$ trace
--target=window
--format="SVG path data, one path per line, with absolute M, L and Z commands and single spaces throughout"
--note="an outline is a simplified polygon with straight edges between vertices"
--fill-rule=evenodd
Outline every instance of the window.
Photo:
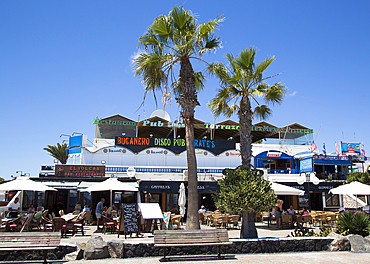
M 178 202 L 178 198 L 179 194 L 175 193 L 177 194 L 167 194 L 167 206 L 166 211 L 175 212 L 179 210 L 178 207 L 179 209 Z
M 338 207 L 340 206 L 339 199 L 339 195 L 334 195 L 330 193 L 325 193 L 326 208 L 327 207 Z

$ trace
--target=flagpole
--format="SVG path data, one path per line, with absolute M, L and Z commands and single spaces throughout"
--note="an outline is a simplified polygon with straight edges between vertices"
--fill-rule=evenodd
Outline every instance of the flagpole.
M 320 128 L 316 136 L 315 141 L 316 141 L 319 134 L 323 125 L 321 124 Z

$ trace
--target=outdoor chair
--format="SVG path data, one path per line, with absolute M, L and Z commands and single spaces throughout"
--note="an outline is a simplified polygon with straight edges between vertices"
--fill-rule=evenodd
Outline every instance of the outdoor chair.
M 283 227 L 292 227 L 292 215 L 284 215 L 280 216 L 282 217 L 282 224 L 281 222 L 282 226 Z
M 59 217 L 56 217 L 52 219 L 53 228 L 53 232 L 60 231 L 61 231 L 61 237 L 65 236 L 66 226 L 66 222 L 63 218 Z
M 238 230 L 239 226 L 239 221 L 240 215 L 232 215 L 228 217 L 228 225 L 232 227 L 233 228 L 235 228 L 235 226 Z
M 179 215 L 174 215 L 176 216 L 173 216 L 171 220 L 172 220 L 172 226 L 174 227 L 176 225 L 178 230 L 180 229 L 180 225 L 181 217 L 183 216 Z
M 91 225 L 93 221 L 93 219 L 91 217 L 91 211 L 83 211 L 86 213 L 85 218 L 85 224 Z
M 53 227 L 52 220 L 49 219 L 45 217 L 41 216 L 40 225 L 42 227 L 43 231 L 46 231 L 47 229 L 51 229 L 52 231 Z
M 34 216 L 34 214 L 29 214 L 24 221 L 20 229 L 20 232 L 27 231 L 31 230 L 30 229 L 30 224 Z
M 111 233 L 112 234 L 117 232 L 117 222 L 110 218 L 106 217 L 108 216 L 102 215 L 103 223 L 103 228 L 102 233 L 105 234 L 108 229 Z
M 207 226 L 211 226 L 213 223 L 213 217 L 214 219 L 213 214 L 207 214 L 206 221 Z
M 40 229 L 41 222 L 41 218 L 42 216 L 39 217 L 36 221 L 35 223 L 34 219 L 35 219 L 33 214 L 33 218 L 30 222 L 28 227 L 28 231 L 30 231 L 34 228 L 36 227 L 36 228 Z
M 312 219 L 311 215 L 303 215 L 299 217 L 298 218 L 298 225 L 304 226 L 305 223 L 307 228 L 310 223 Z
M 264 221 L 268 221 L 269 219 L 269 212 L 262 212 L 261 215 L 261 220 L 262 224 Z
M 6 230 L 6 226 L 4 222 L 3 224 L 1 217 L 0 219 L 0 232 L 5 232 Z
M 84 215 L 80 218 L 76 219 L 78 220 L 73 221 L 73 235 L 74 235 L 80 230 L 83 236 L 84 236 L 84 226 L 85 222 L 86 214 Z
M 205 218 L 204 213 L 198 213 L 200 224 L 203 225 L 205 224 Z

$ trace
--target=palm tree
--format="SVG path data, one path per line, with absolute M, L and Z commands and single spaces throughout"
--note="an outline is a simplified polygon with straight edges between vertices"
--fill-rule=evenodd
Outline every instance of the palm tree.
M 235 57 L 230 54 L 226 55 L 230 65 L 226 66 L 220 63 L 216 64 L 211 64 L 207 69 L 209 74 L 217 77 L 220 81 L 221 88 L 215 98 L 210 101 L 208 105 L 215 116 L 223 114 L 228 117 L 237 112 L 239 117 L 240 129 L 240 143 L 242 163 L 242 167 L 250 167 L 252 152 L 252 139 L 251 135 L 252 119 L 255 116 L 264 119 L 271 115 L 272 110 L 265 105 L 258 104 L 258 97 L 263 97 L 266 103 L 282 103 L 286 88 L 279 82 L 269 86 L 265 80 L 275 76 L 263 77 L 263 73 L 273 61 L 274 57 L 268 58 L 256 66 L 254 60 L 256 53 L 256 49 L 251 47 L 243 51 Z M 242 230 L 241 235 L 246 238 L 250 238 L 256 236 L 253 212 L 243 212 Z M 255 102 L 256 106 L 252 112 L 251 101 Z
M 46 151 L 53 157 L 59 161 L 62 163 L 60 164 L 65 164 L 67 163 L 68 155 L 67 150 L 68 148 L 66 143 L 65 143 L 62 145 L 61 146 L 58 142 L 56 146 L 54 146 L 48 145 L 47 148 L 42 148 Z
M 252 138 L 251 134 L 252 124 L 252 120 L 255 116 L 265 120 L 273 112 L 265 105 L 268 103 L 276 103 L 281 104 L 287 88 L 279 82 L 269 86 L 266 80 L 276 76 L 263 77 L 263 73 L 274 60 L 274 56 L 266 59 L 257 66 L 254 61 L 256 53 L 256 49 L 252 47 L 243 51 L 235 57 L 230 54 L 225 54 L 230 65 L 226 66 L 222 63 L 212 64 L 207 68 L 209 74 L 215 76 L 219 79 L 221 88 L 216 96 L 207 104 L 215 116 L 223 114 L 227 117 L 231 117 L 232 114 L 237 113 L 239 117 L 240 129 L 240 143 L 242 163 L 242 167 L 250 167 L 252 152 Z M 259 104 L 258 97 L 264 97 L 266 104 Z M 251 101 L 255 103 L 256 107 L 252 110 L 252 106 Z
M 156 18 L 153 23 L 139 40 L 139 45 L 145 49 L 145 52 L 139 54 L 133 61 L 136 76 L 142 77 L 145 88 L 144 99 L 148 92 L 162 91 L 164 95 L 164 100 L 170 94 L 172 90 L 177 97 L 176 99 L 181 107 L 181 114 L 185 123 L 186 143 L 188 170 L 188 200 L 187 229 L 199 229 L 198 209 L 197 176 L 197 168 L 194 143 L 194 117 L 195 107 L 200 104 L 197 99 L 197 89 L 202 88 L 204 79 L 202 73 L 194 71 L 191 63 L 191 59 L 202 61 L 202 56 L 205 52 L 213 50 L 217 48 L 221 45 L 219 39 L 214 36 L 214 32 L 222 18 L 222 16 L 199 25 L 192 11 L 185 10 L 182 6 L 175 6 L 167 16 L 162 15 Z M 180 63 L 179 76 L 179 80 L 175 77 L 178 75 L 174 73 L 175 67 Z

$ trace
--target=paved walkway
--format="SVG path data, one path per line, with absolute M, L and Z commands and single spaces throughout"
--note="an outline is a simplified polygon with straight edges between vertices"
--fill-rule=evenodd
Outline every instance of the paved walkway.
M 164 263 L 196 263 L 198 264 L 202 262 L 211 264 L 215 263 L 224 264 L 249 263 L 257 264 L 260 263 L 269 263 L 273 264 L 280 263 L 309 264 L 317 263 L 322 264 L 345 264 L 352 263 L 361 264 L 370 263 L 370 253 L 339 252 L 306 252 L 302 253 L 288 253 L 266 254 L 254 254 L 232 255 L 227 255 L 226 259 L 219 260 L 215 257 L 204 256 L 186 257 L 175 257 L 168 259 L 171 260 Z M 161 257 L 152 257 L 148 258 L 113 259 L 95 260 L 89 260 L 71 261 L 67 264 L 96 264 L 100 263 L 109 264 L 143 264 L 162 263 L 164 262 L 160 261 Z
M 65 244 L 74 245 L 77 243 L 86 243 L 91 236 L 101 236 L 105 241 L 116 240 L 123 240 L 127 243 L 154 243 L 154 236 L 150 233 L 143 233 L 143 237 L 137 238 L 135 234 L 133 237 L 125 239 L 124 235 L 120 235 L 119 239 L 116 234 L 112 234 L 108 233 L 104 235 L 100 230 L 96 231 L 96 226 L 85 226 L 85 236 L 82 236 L 80 232 L 73 237 L 69 236 L 66 238 L 62 238 L 61 244 Z M 291 234 L 294 229 L 279 229 L 274 225 L 267 226 L 267 224 L 257 223 L 256 224 L 259 239 L 260 238 L 265 238 L 286 237 Z M 230 239 L 236 239 L 240 238 L 240 229 L 232 229 L 228 231 Z M 215 228 L 202 225 L 201 227 L 202 229 L 209 228 Z M 318 228 L 314 228 L 316 232 L 319 232 Z M 181 228 L 185 228 L 185 226 L 181 226 Z
M 199 256 L 177 256 L 169 257 L 169 263 L 199 263 L 203 261 L 207 263 L 233 264 L 238 263 L 280 263 L 287 262 L 296 264 L 331 263 L 370 263 L 370 253 L 336 252 L 300 252 L 298 253 L 255 254 L 227 255 L 224 259 L 218 260 L 216 256 L 201 255 Z M 125 238 L 122 234 L 118 239 L 117 234 L 107 234 L 103 235 L 100 230 L 96 231 L 96 226 L 85 226 L 86 233 L 84 237 L 79 233 L 73 237 L 69 236 L 62 239 L 61 244 L 67 244 L 86 243 L 91 236 L 101 236 L 105 241 L 116 240 L 122 240 L 128 243 L 153 243 L 154 239 L 152 233 L 143 233 L 143 237 L 138 238 L 134 236 Z M 162 263 L 161 257 L 151 257 L 147 258 L 112 259 L 96 260 L 87 260 L 69 261 L 68 264 L 96 264 L 100 263 L 111 264 L 141 264 Z M 274 224 L 267 228 L 267 224 L 256 223 L 259 238 L 264 238 L 285 237 L 293 231 L 293 229 L 278 229 Z M 240 235 L 240 229 L 228 230 L 230 239 L 238 239 Z M 203 225 L 201 229 L 211 228 Z M 58 261 L 52 263 L 67 263 Z M 318 233 L 318 227 L 314 230 Z M 183 225 L 181 228 L 185 228 Z

